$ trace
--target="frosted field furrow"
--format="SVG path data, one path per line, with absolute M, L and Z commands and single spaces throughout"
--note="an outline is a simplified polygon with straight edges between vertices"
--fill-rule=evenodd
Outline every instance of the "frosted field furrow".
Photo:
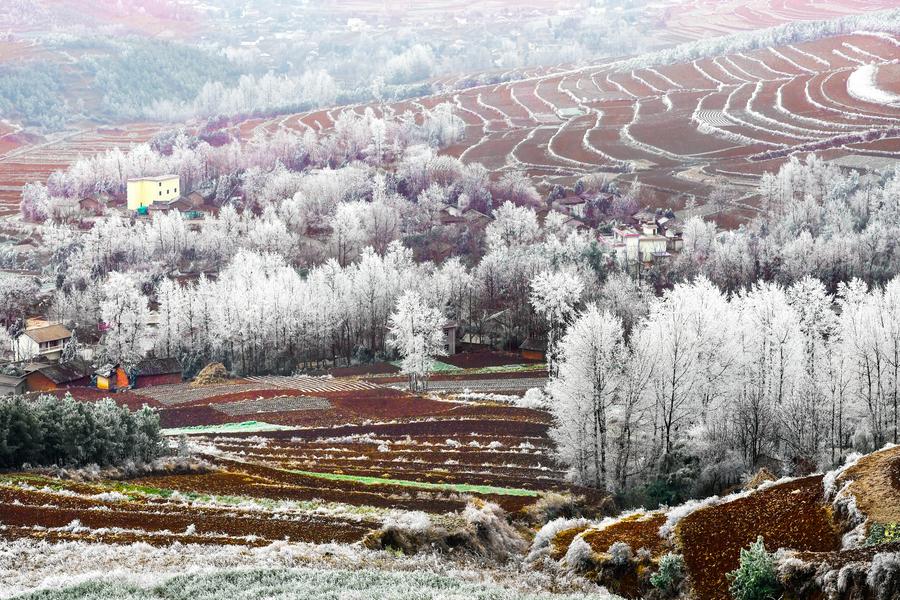
M 364 381 L 310 377 L 298 376 L 251 376 L 248 380 L 263 388 L 268 388 L 272 387 L 299 391 L 303 393 L 328 392 L 342 392 L 380 389 L 381 386 Z
M 289 411 L 324 410 L 332 408 L 332 404 L 327 399 L 301 396 L 258 400 L 249 400 L 215 405 L 215 409 L 230 416 L 240 416 Z

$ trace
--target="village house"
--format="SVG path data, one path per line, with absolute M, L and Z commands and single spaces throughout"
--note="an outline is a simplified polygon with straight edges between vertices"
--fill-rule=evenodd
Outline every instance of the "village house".
M 629 264 L 637 262 L 650 263 L 657 259 L 669 256 L 667 249 L 668 241 L 665 236 L 659 235 L 656 224 L 645 223 L 637 227 L 623 225 L 612 229 L 612 236 L 601 236 L 600 241 L 608 251 L 612 252 L 621 264 Z
M 660 217 L 656 222 L 660 233 L 666 237 L 667 243 L 667 252 L 674 253 L 680 252 L 683 248 L 683 236 L 684 222 L 673 215 L 672 217 Z
M 59 323 L 40 323 L 34 326 L 30 325 L 13 341 L 12 348 L 15 361 L 37 359 L 55 361 L 59 360 L 64 346 L 72 338 L 72 333 Z
M 547 343 L 546 340 L 538 338 L 529 338 L 522 343 L 519 347 L 520 354 L 522 359 L 528 361 L 542 361 L 546 360 Z
M 180 198 L 180 180 L 178 175 L 163 175 L 157 176 L 128 179 L 126 188 L 127 196 L 127 210 L 135 211 L 143 207 L 149 208 L 153 204 L 157 202 L 169 202 Z
M 79 207 L 82 213 L 95 216 L 99 216 L 104 214 L 112 201 L 109 195 L 104 193 L 93 193 L 79 200 Z
M 7 395 L 20 395 L 25 393 L 26 389 L 26 379 L 24 374 L 6 374 L 0 373 L 0 397 Z
M 579 219 L 585 219 L 587 212 L 587 201 L 583 198 L 579 196 L 568 196 L 563 198 L 559 199 L 554 202 L 554 206 L 560 211 Z
M 212 204 L 216 194 L 212 188 L 207 189 L 197 189 L 192 191 L 184 197 L 189 207 L 195 209 Z
M 493 313 L 485 314 L 483 318 L 474 323 L 459 340 L 464 345 L 466 351 L 495 349 L 503 345 L 510 336 L 512 325 L 510 321 L 511 311 L 506 309 Z
M 115 391 L 129 388 L 132 385 L 128 374 L 121 365 L 117 365 L 107 364 L 97 369 L 94 373 L 96 380 L 96 388 L 100 390 L 109 391 Z
M 656 211 L 646 208 L 632 216 L 634 223 L 642 228 L 656 227 L 657 233 L 665 237 L 667 241 L 666 251 L 671 253 L 676 252 L 680 252 L 683 246 L 683 235 L 684 222 L 675 215 L 674 211 L 658 209 Z
M 80 359 L 65 363 L 57 363 L 35 366 L 38 368 L 30 369 L 25 378 L 27 391 L 50 391 L 67 389 L 73 387 L 85 387 L 90 385 L 92 369 L 88 363 Z

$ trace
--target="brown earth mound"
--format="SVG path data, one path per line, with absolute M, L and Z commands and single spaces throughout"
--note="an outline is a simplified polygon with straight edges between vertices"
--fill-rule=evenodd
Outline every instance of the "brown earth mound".
M 676 528 L 677 541 L 681 548 L 693 585 L 694 594 L 700 600 L 731 600 L 726 574 L 738 567 L 740 550 L 748 547 L 759 536 L 763 537 L 767 549 L 771 551 L 781 548 L 787 548 L 803 551 L 828 552 L 840 549 L 840 537 L 833 524 L 830 505 L 825 503 L 821 476 L 812 476 L 773 486 L 732 501 L 699 509 L 682 519 Z
M 900 522 L 900 445 L 880 452 L 876 452 L 863 457 L 854 465 L 841 474 L 837 481 L 838 490 L 847 482 L 851 482 L 849 490 L 855 498 L 857 507 L 870 521 L 884 524 Z

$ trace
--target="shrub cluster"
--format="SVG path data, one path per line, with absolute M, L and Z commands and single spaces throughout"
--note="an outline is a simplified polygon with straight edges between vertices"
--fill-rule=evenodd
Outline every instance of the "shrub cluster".
M 162 445 L 158 413 L 147 406 L 134 413 L 107 398 L 95 403 L 77 402 L 68 393 L 63 399 L 44 394 L 34 401 L 20 397 L 0 398 L 0 468 L 20 468 L 26 465 L 45 466 L 57 465 L 76 466 L 95 464 L 102 466 L 119 465 L 129 461 L 142 462 L 151 460 L 159 455 Z
M 685 563 L 682 555 L 672 553 L 668 553 L 661 557 L 658 570 L 650 576 L 650 584 L 667 596 L 674 594 L 678 589 L 685 576 Z
M 775 600 L 781 596 L 782 587 L 778 579 L 774 555 L 767 552 L 761 535 L 756 542 L 752 543 L 749 548 L 741 550 L 739 567 L 734 571 L 728 574 L 731 594 L 735 600 Z
M 900 541 L 900 523 L 889 523 L 885 524 L 879 523 L 873 523 L 870 527 L 866 541 L 867 545 L 875 545 Z

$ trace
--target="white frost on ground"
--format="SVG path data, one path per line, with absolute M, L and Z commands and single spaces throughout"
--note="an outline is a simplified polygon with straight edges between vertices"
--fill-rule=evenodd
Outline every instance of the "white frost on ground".
M 235 570 L 261 569 L 274 570 L 278 576 L 274 579 L 250 575 L 242 584 L 241 597 L 258 586 L 258 597 L 266 597 L 270 591 L 291 591 L 284 598 L 320 598 L 357 597 L 354 593 L 369 589 L 373 594 L 358 597 L 455 599 L 470 598 L 573 600 L 590 598 L 604 600 L 616 598 L 584 580 L 572 579 L 569 583 L 574 595 L 561 596 L 549 593 L 562 582 L 534 570 L 515 567 L 499 570 L 488 570 L 453 562 L 435 555 L 400 557 L 343 544 L 304 544 L 277 542 L 265 547 L 187 545 L 177 543 L 164 547 L 155 547 L 145 543 L 118 545 L 78 542 L 49 543 L 44 541 L 22 539 L 0 543 L 0 600 L 39 590 L 56 590 L 89 582 L 106 581 L 124 589 L 103 589 L 99 597 L 139 597 L 129 587 L 146 588 L 162 585 L 179 576 L 189 576 L 203 590 L 215 589 L 217 593 L 200 593 L 198 599 L 227 597 L 229 581 Z M 156 594 L 148 593 L 143 597 L 155 599 Z M 72 592 L 64 597 L 80 597 Z M 340 569 L 353 568 L 352 574 Z
M 870 64 L 859 67 L 849 77 L 847 81 L 848 93 L 854 98 L 866 102 L 877 104 L 893 106 L 900 106 L 900 95 L 894 94 L 878 87 L 876 78 L 878 71 L 877 65 Z

